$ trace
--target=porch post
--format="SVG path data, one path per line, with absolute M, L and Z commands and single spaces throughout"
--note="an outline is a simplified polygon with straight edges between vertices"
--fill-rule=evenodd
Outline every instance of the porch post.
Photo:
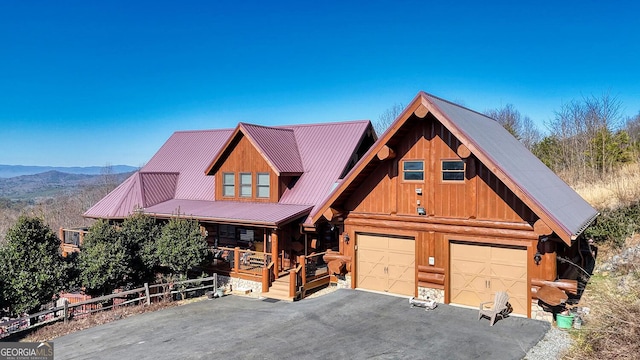
M 275 278 L 277 279 L 279 274 L 279 250 L 278 237 L 278 233 L 277 229 L 273 229 L 272 231 L 271 229 L 271 246 L 272 260 L 274 264 L 274 265 L 273 269 Z

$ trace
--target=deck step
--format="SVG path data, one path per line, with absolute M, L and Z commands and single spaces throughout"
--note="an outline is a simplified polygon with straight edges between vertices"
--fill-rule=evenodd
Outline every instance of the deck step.
M 289 296 L 289 274 L 280 277 L 274 281 L 270 287 L 267 292 L 262 292 L 260 296 L 267 298 L 280 300 L 287 301 L 294 301 L 294 297 Z

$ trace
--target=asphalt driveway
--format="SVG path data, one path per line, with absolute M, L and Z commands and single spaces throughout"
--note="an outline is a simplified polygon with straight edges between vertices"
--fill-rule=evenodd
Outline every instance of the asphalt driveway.
M 477 321 L 477 311 L 441 304 L 433 311 L 410 307 L 407 299 L 353 290 L 339 290 L 323 296 L 294 303 L 264 301 L 246 297 L 234 296 L 202 301 L 127 318 L 65 336 L 54 340 L 55 359 L 207 359 L 224 358 L 253 359 L 301 359 L 312 358 L 335 359 L 521 359 L 544 335 L 550 327 L 548 323 L 524 318 L 512 317 L 499 321 L 491 328 L 487 319 Z

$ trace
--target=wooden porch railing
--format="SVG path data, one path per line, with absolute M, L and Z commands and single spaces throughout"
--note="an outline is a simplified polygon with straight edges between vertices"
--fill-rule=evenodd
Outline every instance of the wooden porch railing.
M 303 299 L 306 295 L 306 291 L 314 289 L 329 284 L 330 280 L 330 274 L 327 265 L 322 258 L 325 253 L 319 253 L 306 256 L 302 255 L 298 256 L 297 260 L 298 266 L 290 271 L 290 277 L 289 296 L 294 297 L 299 296 Z
M 262 276 L 263 269 L 267 267 L 271 261 L 271 254 L 247 249 L 242 249 L 238 247 L 233 248 L 223 247 L 216 248 L 210 248 L 214 255 L 214 260 L 224 262 L 228 264 L 228 270 L 238 274 L 245 274 L 257 276 Z M 214 265 L 214 268 L 220 268 L 224 269 L 227 267 L 218 266 Z

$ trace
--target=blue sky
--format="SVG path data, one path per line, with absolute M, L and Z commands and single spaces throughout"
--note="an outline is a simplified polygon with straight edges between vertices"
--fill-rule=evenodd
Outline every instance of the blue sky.
M 534 2 L 408 1 L 264 1 L 33 1 L 3 0 L 0 7 L 0 164 L 75 166 L 115 164 L 143 165 L 175 130 L 233 128 L 239 122 L 273 125 L 363 119 L 376 120 L 383 111 L 397 103 L 407 104 L 420 89 L 479 111 L 510 104 L 542 126 L 564 103 L 585 96 L 609 93 L 621 100 L 625 117 L 640 113 L 640 28 L 637 17 L 640 7 L 635 1 L 538 1 Z

